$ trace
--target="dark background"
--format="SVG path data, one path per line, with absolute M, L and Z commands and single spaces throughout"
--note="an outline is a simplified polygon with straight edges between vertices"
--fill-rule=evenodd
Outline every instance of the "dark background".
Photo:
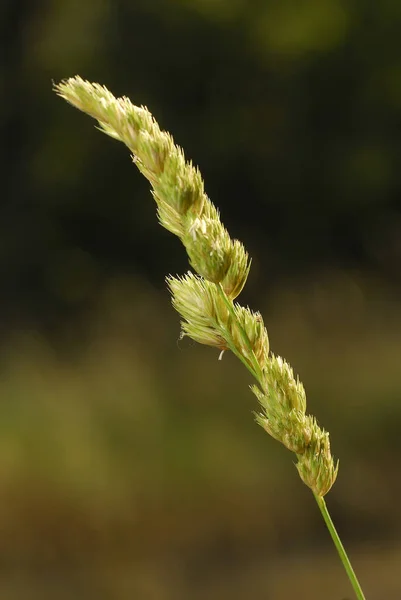
M 309 409 L 331 434 L 333 453 L 341 459 L 339 478 L 327 501 L 370 600 L 401 598 L 400 437 L 401 407 L 401 166 L 401 3 L 397 0 L 342 0 L 3 0 L 0 7 L 0 123 L 2 130 L 0 249 L 1 294 L 0 445 L 0 591 L 3 599 L 185 600 L 190 599 L 342 599 L 353 596 L 309 490 L 299 480 L 290 455 L 252 422 L 255 400 L 248 390 L 249 378 L 229 354 L 219 363 L 216 351 L 179 340 L 179 319 L 170 305 L 163 277 L 187 270 L 186 254 L 177 239 L 158 226 L 148 184 L 131 163 L 127 149 L 97 132 L 89 118 L 72 109 L 52 92 L 52 82 L 78 74 L 147 106 L 203 172 L 207 191 L 231 234 L 244 242 L 253 259 L 251 275 L 240 301 L 263 312 L 273 350 L 287 358 L 305 384 Z

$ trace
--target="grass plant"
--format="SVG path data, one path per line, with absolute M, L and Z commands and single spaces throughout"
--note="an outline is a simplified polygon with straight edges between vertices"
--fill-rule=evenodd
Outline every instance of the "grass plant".
M 100 130 L 125 144 L 131 150 L 134 163 L 151 184 L 160 224 L 180 238 L 187 252 L 192 270 L 181 277 L 167 276 L 167 284 L 172 296 L 173 306 L 181 316 L 181 335 L 218 349 L 221 357 L 225 351 L 231 351 L 243 364 L 256 381 L 250 388 L 260 403 L 260 411 L 255 415 L 256 421 L 265 431 L 295 454 L 297 470 L 303 482 L 311 489 L 354 590 L 357 600 L 365 600 L 363 592 L 329 514 L 324 498 L 335 482 L 338 472 L 338 462 L 334 461 L 330 447 L 329 433 L 320 427 L 315 417 L 306 413 L 306 394 L 303 386 L 286 360 L 270 352 L 268 334 L 261 314 L 239 304 L 236 300 L 246 283 L 251 263 L 249 256 L 241 242 L 232 239 L 221 221 L 218 210 L 205 193 L 203 180 L 198 169 L 185 159 L 183 150 L 175 144 L 170 134 L 162 131 L 147 108 L 133 105 L 127 97 L 117 98 L 103 86 L 86 81 L 77 76 L 55 85 L 55 92 L 74 106 L 97 120 Z

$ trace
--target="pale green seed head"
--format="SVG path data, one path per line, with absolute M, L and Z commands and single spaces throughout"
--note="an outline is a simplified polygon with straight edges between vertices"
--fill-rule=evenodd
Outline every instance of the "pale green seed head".
M 235 346 L 239 349 L 244 357 L 250 359 L 252 351 L 261 367 L 265 365 L 268 358 L 269 350 L 269 343 L 267 331 L 264 325 L 262 317 L 260 313 L 251 311 L 248 307 L 244 307 L 235 303 L 234 310 L 236 318 L 229 323 L 229 330 Z M 251 352 L 247 344 L 244 343 L 243 332 L 245 332 L 250 344 Z
M 262 412 L 256 416 L 257 422 L 273 437 L 298 455 L 297 467 L 302 480 L 319 496 L 324 496 L 334 483 L 338 469 L 331 455 L 328 433 L 320 429 L 314 417 L 306 415 L 306 397 L 302 383 L 296 379 L 290 366 L 279 356 L 270 355 L 267 332 L 260 315 L 233 303 L 245 285 L 250 267 L 249 257 L 241 243 L 231 239 L 221 222 L 219 212 L 204 192 L 204 184 L 198 169 L 185 160 L 184 153 L 167 132 L 163 132 L 146 107 L 133 105 L 127 97 L 116 98 L 103 86 L 75 77 L 55 85 L 55 91 L 75 107 L 90 115 L 98 121 L 100 130 L 115 139 L 123 142 L 132 151 L 134 163 L 152 185 L 159 222 L 183 241 L 192 266 L 200 276 L 189 273 L 181 278 L 168 277 L 167 281 L 171 292 L 173 305 L 182 317 L 182 333 L 198 342 L 224 350 L 230 347 L 256 374 L 260 386 L 252 388 L 262 407 Z M 260 369 L 255 370 L 255 357 Z
M 179 237 L 183 236 L 184 230 L 183 221 L 182 217 L 172 206 L 157 195 L 157 194 L 154 190 L 152 193 L 157 205 L 157 216 L 160 224 L 169 231 Z
M 219 327 L 219 323 L 227 321 L 227 309 L 218 294 L 215 286 L 202 278 L 189 272 L 183 277 L 176 278 L 171 276 L 167 277 L 167 283 L 172 295 L 172 302 L 174 307 L 184 319 L 181 323 L 182 333 L 199 343 L 216 347 L 223 351 L 228 347 Z
M 309 444 L 302 455 L 298 455 L 297 469 L 301 478 L 307 486 L 311 488 L 316 495 L 322 497 L 328 493 L 335 481 L 338 473 L 338 461 L 336 465 L 331 454 L 329 436 L 328 432 L 320 429 L 314 419 L 312 430 L 312 436 Z
M 139 157 L 137 166 L 147 178 L 151 181 L 152 185 L 157 184 L 165 169 L 168 158 L 174 146 L 172 139 L 167 133 L 159 131 L 156 137 L 146 130 L 139 130 L 136 137 L 135 156 Z
M 255 420 L 267 433 L 287 447 L 291 451 L 297 454 L 304 452 L 306 441 L 302 434 L 304 423 L 306 418 L 304 414 L 293 409 L 289 414 L 285 415 L 279 410 L 273 409 L 269 411 L 269 418 L 265 414 L 255 413 Z
M 181 152 L 171 155 L 165 164 L 165 168 L 154 184 L 154 188 L 158 197 L 163 198 L 168 198 L 168 202 L 171 206 L 179 215 L 185 215 L 189 210 L 194 218 L 202 214 L 205 197 L 202 178 L 198 170 L 190 163 L 186 163 Z
M 207 219 L 220 221 L 220 213 L 218 209 L 210 200 L 206 194 L 205 195 L 205 199 L 201 214 L 200 216 Z
M 192 267 L 202 276 L 209 281 L 217 284 L 222 281 L 227 273 L 231 263 L 232 255 L 232 243 L 228 233 L 219 220 L 202 217 L 200 218 L 192 218 L 186 222 L 185 232 L 182 239 L 187 251 Z
M 271 394 L 275 389 L 275 395 L 286 408 L 288 412 L 293 408 L 301 412 L 305 412 L 306 408 L 306 396 L 304 388 L 299 379 L 295 379 L 293 371 L 289 365 L 282 357 L 272 354 L 264 369 L 264 380 L 262 384 L 267 395 Z
M 190 162 L 186 162 L 182 149 L 176 145 L 170 134 L 161 130 L 158 124 L 146 107 L 133 105 L 128 98 L 115 98 L 105 87 L 85 81 L 75 76 L 55 86 L 56 92 L 77 108 L 87 113 L 98 120 L 100 129 L 108 135 L 126 144 L 133 154 L 134 163 L 142 173 L 151 183 L 154 189 L 154 196 L 158 205 L 159 219 L 162 225 L 177 235 L 183 236 L 182 222 L 174 216 L 174 212 L 181 216 L 191 210 L 193 218 L 202 214 L 206 200 L 211 204 L 205 195 L 203 182 L 200 172 Z M 206 214 L 214 212 L 208 207 Z
M 222 287 L 229 298 L 233 300 L 239 295 L 245 285 L 250 269 L 251 264 L 248 253 L 246 252 L 242 243 L 237 240 L 233 240 L 232 245 L 232 254 L 230 266 L 224 278 L 221 282 Z

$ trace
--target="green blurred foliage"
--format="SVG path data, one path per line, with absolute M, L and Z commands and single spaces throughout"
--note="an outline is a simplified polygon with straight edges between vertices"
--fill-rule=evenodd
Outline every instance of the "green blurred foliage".
M 157 225 L 150 193 L 123 147 L 100 135 L 87 118 L 67 107 L 51 91 L 51 82 L 77 73 L 149 107 L 203 172 L 207 189 L 232 234 L 243 240 L 253 256 L 253 268 L 243 301 L 263 311 L 273 350 L 287 357 L 306 386 L 309 408 L 331 433 L 334 454 L 340 458 L 340 476 L 328 500 L 370 598 L 399 598 L 400 519 L 397 510 L 401 382 L 400 207 L 401 4 L 396 0 L 375 3 L 333 0 L 135 0 L 44 1 L 4 0 L 1 5 L 0 118 L 4 144 L 0 242 L 2 332 L 0 382 L 0 565 L 0 593 L 7 599 L 99 598 L 160 600 L 270 598 L 342 598 L 351 594 L 307 489 L 299 481 L 289 455 L 253 423 L 254 399 L 247 389 L 249 378 L 227 353 L 221 362 L 213 351 L 179 340 L 178 319 L 169 305 L 163 276 L 188 269 L 181 244 Z

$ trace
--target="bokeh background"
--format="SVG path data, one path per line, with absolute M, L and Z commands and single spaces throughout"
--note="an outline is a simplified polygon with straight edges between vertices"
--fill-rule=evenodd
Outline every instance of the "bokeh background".
M 167 0 L 1 0 L 0 70 L 2 131 L 0 249 L 1 292 L 0 439 L 0 593 L 4 600 L 185 600 L 190 599 L 343 600 L 353 595 L 309 491 L 299 480 L 290 454 L 253 423 L 254 398 L 248 389 L 249 377 L 228 353 L 220 362 L 214 350 L 179 340 L 179 319 L 171 307 L 163 277 L 187 271 L 186 255 L 178 240 L 158 226 L 148 184 L 136 170 L 125 147 L 97 132 L 92 122 L 53 94 L 52 82 L 78 74 L 148 107 L 202 170 L 209 196 L 218 205 L 230 233 L 243 241 L 253 257 L 252 273 L 240 301 L 264 313 L 273 350 L 287 358 L 306 385 L 309 409 L 331 434 L 333 452 L 340 458 L 340 476 L 327 501 L 370 600 L 400 599 L 401 519 L 400 509 L 401 402 L 401 3 L 397 0 Z

